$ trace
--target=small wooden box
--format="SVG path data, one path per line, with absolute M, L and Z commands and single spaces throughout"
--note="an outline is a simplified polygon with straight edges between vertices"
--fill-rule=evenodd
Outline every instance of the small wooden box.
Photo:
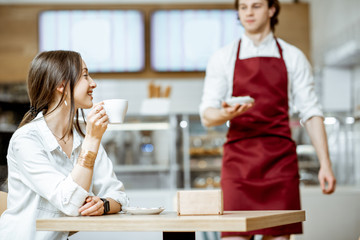
M 180 215 L 223 215 L 223 199 L 221 190 L 189 190 L 187 191 L 177 191 L 177 214 Z

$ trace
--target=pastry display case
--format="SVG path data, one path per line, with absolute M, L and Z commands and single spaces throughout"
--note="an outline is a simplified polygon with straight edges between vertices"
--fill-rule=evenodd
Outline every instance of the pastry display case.
M 182 166 L 184 183 L 183 181 L 184 188 L 220 188 L 222 158 L 223 154 L 223 145 L 226 140 L 226 136 L 228 129 L 227 124 L 215 127 L 205 128 L 201 123 L 199 115 L 182 115 L 180 121 L 181 134 L 183 146 L 183 161 Z M 290 127 L 293 139 L 296 144 L 298 157 L 300 181 L 302 185 L 315 185 L 319 184 L 317 176 L 320 166 L 314 147 L 313 147 L 304 127 L 300 123 L 300 119 L 295 116 L 290 119 Z M 325 124 L 329 142 L 331 159 L 336 161 L 339 152 L 333 147 L 340 142 L 337 136 L 340 128 L 337 124 L 329 123 L 329 118 Z

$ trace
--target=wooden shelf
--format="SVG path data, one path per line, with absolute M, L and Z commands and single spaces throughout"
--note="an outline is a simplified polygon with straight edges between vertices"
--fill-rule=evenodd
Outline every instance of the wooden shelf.
M 114 167 L 114 171 L 117 173 L 121 173 L 119 172 L 125 173 L 130 172 L 128 173 L 139 172 L 163 172 L 170 171 L 170 166 L 168 165 L 115 165 Z M 177 170 L 180 168 L 177 166 L 175 166 L 175 169 Z
M 166 130 L 170 129 L 170 124 L 165 122 L 161 123 L 160 122 L 158 123 L 133 123 L 113 124 L 109 124 L 107 130 L 110 131 L 147 131 L 162 130 Z

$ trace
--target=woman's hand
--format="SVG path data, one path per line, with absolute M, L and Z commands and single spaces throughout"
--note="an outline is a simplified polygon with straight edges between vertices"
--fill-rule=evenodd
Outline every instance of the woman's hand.
M 87 197 L 83 206 L 79 208 L 79 213 L 84 216 L 98 216 L 103 215 L 104 211 L 103 201 L 98 197 L 96 196 L 91 196 Z
M 86 135 L 92 138 L 99 139 L 101 139 L 107 128 L 109 122 L 108 121 L 109 119 L 103 106 L 105 104 L 102 102 L 95 104 L 91 111 L 89 112 L 87 116 Z

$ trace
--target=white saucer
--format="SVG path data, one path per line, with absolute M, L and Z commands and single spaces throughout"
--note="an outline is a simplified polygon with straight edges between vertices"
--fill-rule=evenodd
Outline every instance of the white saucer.
M 123 207 L 122 210 L 126 213 L 132 214 L 135 215 L 144 215 L 159 214 L 163 211 L 164 211 L 165 208 L 161 207 L 156 208 L 152 208 L 134 207 Z
M 239 104 L 241 105 L 247 103 L 253 103 L 254 101 L 254 99 L 249 96 L 241 96 L 239 97 L 233 97 L 230 99 L 226 100 L 226 103 L 230 105 Z

